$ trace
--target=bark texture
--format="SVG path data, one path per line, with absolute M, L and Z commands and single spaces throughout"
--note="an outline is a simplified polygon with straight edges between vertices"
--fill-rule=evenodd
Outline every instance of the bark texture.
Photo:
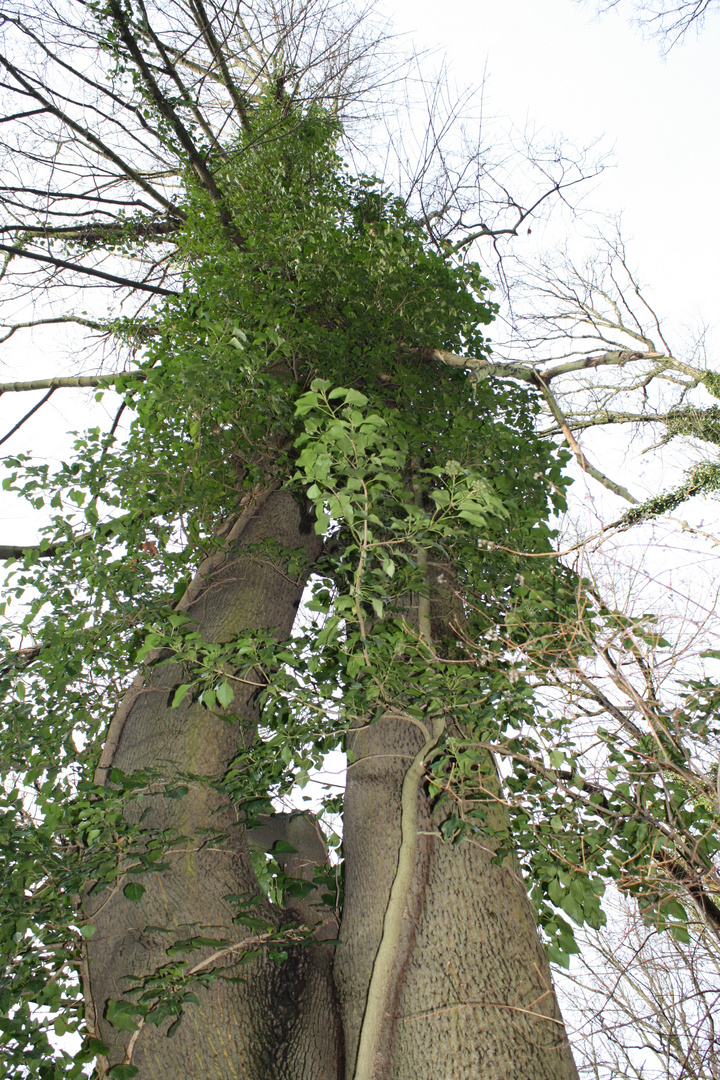
M 129 691 L 110 729 L 98 776 L 103 782 L 113 766 L 129 773 L 139 769 L 192 777 L 186 797 L 175 800 L 150 791 L 143 802 L 143 824 L 181 836 L 164 859 L 166 870 L 118 879 L 115 887 L 85 897 L 86 913 L 98 930 L 89 945 L 86 997 L 96 1033 L 111 1048 L 105 1068 L 126 1061 L 139 1068 L 139 1080 L 240 1080 L 337 1080 L 341 1044 L 333 989 L 331 950 L 321 946 L 294 951 L 282 965 L 264 957 L 227 974 L 244 975 L 244 983 L 217 978 L 208 990 L 190 985 L 200 1004 L 189 1004 L 175 1035 L 167 1039 L 168 1020 L 158 1028 L 147 1023 L 136 1033 L 115 1030 L 106 1017 L 108 999 L 121 1000 L 138 981 L 172 962 L 165 953 L 170 943 L 199 936 L 239 943 L 251 932 L 232 922 L 238 908 L 224 899 L 229 895 L 259 895 L 246 838 L 235 809 L 212 783 L 222 778 L 243 740 L 251 738 L 258 720 L 256 685 L 241 685 L 228 712 L 240 718 L 229 722 L 192 702 L 169 709 L 173 689 L 185 679 L 178 664 L 158 668 Z M 234 529 L 225 551 L 207 560 L 191 586 L 183 606 L 209 642 L 228 641 L 245 629 L 273 629 L 280 640 L 289 636 L 305 581 L 289 577 L 284 552 L 303 549 L 311 563 L 321 544 L 302 508 L 288 492 L 274 491 L 261 498 Z M 276 925 L 290 918 L 263 901 L 254 912 Z M 218 946 L 186 953 L 191 969 L 224 949 Z M 129 880 L 139 881 L 146 890 L 139 903 L 128 900 L 122 890 Z M 210 966 L 229 969 L 234 955 L 228 947 Z
M 230 723 L 189 702 L 170 710 L 168 700 L 183 677 L 178 666 L 167 666 L 136 682 L 111 725 L 98 776 L 102 781 L 114 765 L 127 773 L 141 768 L 194 776 L 188 795 L 178 801 L 150 792 L 143 802 L 144 823 L 183 836 L 166 857 L 167 869 L 137 878 L 147 889 L 139 904 L 126 899 L 121 878 L 116 887 L 86 896 L 86 913 L 98 929 L 88 948 L 87 1001 L 91 1026 L 111 1049 L 104 1069 L 126 1060 L 138 1067 L 140 1080 L 338 1080 L 352 1080 L 373 967 L 398 858 L 401 834 L 401 790 L 406 770 L 424 742 L 423 732 L 401 715 L 389 715 L 349 736 L 356 759 L 349 769 L 345 805 L 345 899 L 337 956 L 321 940 L 336 937 L 336 927 L 313 894 L 281 913 L 263 900 L 255 910 L 276 925 L 293 917 L 315 927 L 319 945 L 294 951 L 279 965 L 264 956 L 241 970 L 245 983 L 216 979 L 208 990 L 195 988 L 200 1004 L 189 1006 L 174 1038 L 147 1023 L 136 1033 L 115 1030 L 105 1017 L 108 999 L 121 1000 L 139 979 L 170 963 L 165 949 L 176 940 L 200 936 L 240 943 L 249 932 L 231 922 L 237 910 L 225 896 L 259 893 L 249 854 L 249 844 L 267 851 L 277 839 L 289 840 L 297 850 L 282 856 L 284 872 L 309 879 L 323 849 L 316 826 L 304 815 L 274 815 L 246 835 L 233 808 L 213 786 L 257 724 L 256 686 L 241 686 L 229 711 L 241 719 Z M 510 868 L 492 866 L 492 849 L 474 841 L 455 846 L 441 842 L 424 791 L 418 791 L 419 832 L 414 873 L 402 924 L 373 1080 L 414 1080 L 426 1076 L 455 1080 L 578 1080 L 524 887 Z M 289 636 L 304 582 L 290 579 L 281 550 L 304 549 L 312 562 L 320 545 L 301 508 L 287 492 L 272 492 L 232 532 L 227 550 L 207 561 L 192 584 L 183 605 L 209 641 L 228 640 L 244 629 L 274 628 L 279 639 Z M 431 618 L 439 640 L 454 612 L 436 589 Z M 191 967 L 222 951 L 220 946 L 189 953 Z M 232 951 L 211 961 L 215 968 L 232 965 Z
M 442 1080 L 578 1080 L 551 980 L 550 971 L 522 880 L 511 867 L 493 865 L 493 841 L 466 840 L 456 845 L 443 841 L 422 783 L 417 784 L 417 829 L 414 871 L 399 931 L 393 970 L 376 1041 L 377 1054 L 369 1066 L 373 1080 L 414 1080 L 425 1075 Z M 373 1010 L 367 1010 L 368 995 L 389 897 L 397 871 L 399 848 L 405 837 L 401 800 L 405 774 L 430 735 L 399 710 L 351 733 L 348 741 L 354 759 L 348 770 L 344 806 L 345 887 L 340 942 L 335 962 L 335 981 L 339 995 L 346 1047 L 346 1080 L 354 1079 L 362 1025 Z M 409 597 L 405 615 L 439 658 L 453 647 L 465 619 L 451 566 L 429 561 L 417 552 L 418 565 L 426 568 L 426 592 Z M 504 824 L 502 804 L 497 803 L 487 813 L 497 828 Z
M 419 792 L 419 838 L 414 879 L 406 911 L 374 1080 L 416 1080 L 424 1075 L 451 1080 L 578 1080 L 551 982 L 549 967 L 523 886 L 511 868 L 492 865 L 493 849 L 474 840 L 454 846 L 442 841 L 430 817 L 427 798 Z M 424 741 L 421 732 L 406 719 L 387 717 L 354 733 L 352 745 L 356 760 L 349 769 L 345 803 L 345 892 L 341 933 L 335 969 L 346 1043 L 347 1080 L 352 1080 L 373 962 L 381 938 L 383 919 L 396 867 L 400 838 L 400 795 L 405 770 Z

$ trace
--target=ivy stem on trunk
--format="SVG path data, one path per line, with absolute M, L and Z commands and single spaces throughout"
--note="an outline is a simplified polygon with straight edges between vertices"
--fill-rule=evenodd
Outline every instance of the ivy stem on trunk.
M 359 1043 L 354 1080 L 373 1080 L 383 1033 L 385 1017 L 402 929 L 402 921 L 413 879 L 417 844 L 418 794 L 425 768 L 425 759 L 437 743 L 444 728 L 444 721 L 438 717 L 433 724 L 433 730 L 413 760 L 404 777 L 401 798 L 401 840 L 396 871 L 383 921 L 383 932 L 373 966 Z
M 402 933 L 402 922 L 413 881 L 417 847 L 418 799 L 427 757 L 437 744 L 444 730 L 445 720 L 439 716 L 433 719 L 432 732 L 422 725 L 426 741 L 413 759 L 404 777 L 401 793 L 401 838 L 396 869 L 383 921 L 382 935 L 374 961 L 359 1041 L 354 1080 L 374 1080 Z M 418 636 L 434 655 L 432 635 L 426 549 L 419 545 L 415 552 L 416 562 L 422 574 L 418 596 Z M 412 479 L 416 505 L 422 507 L 422 490 L 417 475 Z

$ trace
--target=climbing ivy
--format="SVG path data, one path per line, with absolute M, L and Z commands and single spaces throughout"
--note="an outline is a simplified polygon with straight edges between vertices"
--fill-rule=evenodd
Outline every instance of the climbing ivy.
M 427 789 L 447 844 L 479 833 L 495 845 L 497 859 L 518 858 L 552 958 L 564 964 L 576 948 L 571 923 L 601 925 L 603 889 L 631 860 L 648 863 L 672 814 L 684 814 L 705 859 L 711 860 L 713 811 L 677 784 L 668 803 L 668 778 L 650 767 L 642 740 L 628 752 L 600 731 L 611 768 L 602 792 L 586 787 L 569 719 L 537 697 L 544 678 L 591 652 L 596 627 L 612 616 L 590 598 L 584 582 L 554 558 L 551 516 L 565 510 L 567 454 L 537 436 L 535 390 L 490 378 L 476 384 L 431 357 L 436 349 L 477 357 L 490 352 L 484 330 L 497 310 L 479 267 L 429 246 L 423 229 L 375 177 L 353 177 L 338 158 L 338 123 L 316 107 L 292 111 L 274 95 L 257 103 L 251 127 L 217 165 L 225 201 L 214 203 L 187 172 L 178 206 L 185 216 L 174 257 L 185 288 L 143 314 L 140 334 L 118 321 L 118 336 L 144 342 L 138 361 L 145 380 L 115 380 L 133 419 L 126 439 L 93 430 L 78 435 L 73 458 L 54 472 L 24 456 L 10 457 L 3 485 L 51 515 L 39 550 L 30 550 L 9 575 L 0 681 L 4 700 L 0 744 L 6 787 L 0 799 L 0 874 L 7 887 L 0 937 L 0 1043 L 9 1063 L 39 1077 L 78 1076 L 100 1048 L 90 1040 L 76 1057 L 51 1050 L 45 1030 L 83 1031 L 78 982 L 84 940 L 93 933 L 80 917 L 77 899 L 87 886 L 108 887 L 134 856 L 125 895 L 140 901 L 143 873 L 157 872 L 173 836 L 148 836 L 128 809 L 149 787 L 182 800 L 190 778 L 111 773 L 107 787 L 92 780 L 109 720 L 140 664 L 180 663 L 185 673 L 172 698 L 176 707 L 189 696 L 213 712 L 232 704 L 232 680 L 251 670 L 267 672 L 261 730 L 231 766 L 221 785 L 249 817 L 265 812 L 344 741 L 348 726 L 398 705 L 425 724 L 442 717 L 442 732 L 426 764 Z M 311 505 L 325 547 L 313 579 L 306 623 L 291 643 L 251 631 L 223 644 L 207 644 L 177 605 L 199 560 L 214 551 L 254 491 L 282 484 Z M 177 1018 L 192 1000 L 191 951 L 205 940 L 169 943 L 169 967 L 133 1001 L 113 1003 L 117 1026 Z M 697 686 L 685 706 L 688 723 L 715 724 L 705 686 Z M 239 919 L 256 932 L 255 945 L 283 954 L 283 934 L 257 927 L 239 899 Z M 433 589 L 436 606 L 429 637 L 418 611 Z M 277 901 L 279 885 L 259 859 L 260 879 Z M 287 572 L 307 574 L 296 556 Z

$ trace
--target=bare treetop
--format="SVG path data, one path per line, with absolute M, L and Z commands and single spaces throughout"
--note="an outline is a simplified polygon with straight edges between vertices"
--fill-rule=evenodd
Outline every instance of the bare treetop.
M 707 15 L 713 13 L 717 7 L 717 0 L 632 0 L 632 7 L 636 14 L 635 20 L 642 30 L 650 36 L 660 40 L 663 53 L 667 54 L 674 46 L 683 42 L 689 32 L 694 29 L 698 35 L 703 29 Z M 601 0 L 597 7 L 601 12 L 621 6 L 621 0 Z

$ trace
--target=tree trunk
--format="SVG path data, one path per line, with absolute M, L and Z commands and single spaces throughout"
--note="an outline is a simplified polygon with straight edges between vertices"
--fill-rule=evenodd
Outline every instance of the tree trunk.
M 100 1073 L 125 1060 L 138 1067 L 140 1080 L 344 1080 L 352 1080 L 371 978 L 401 844 L 401 795 L 405 773 L 424 741 L 421 732 L 406 720 L 388 717 L 351 734 L 349 742 L 357 760 L 349 769 L 344 813 L 345 893 L 340 943 L 333 966 L 332 945 L 296 949 L 279 965 L 265 956 L 241 968 L 245 983 L 216 979 L 208 990 L 192 985 L 200 1004 L 189 1004 L 174 1037 L 166 1038 L 169 1021 L 132 1032 L 115 1030 L 106 1017 L 107 1001 L 122 999 L 137 980 L 171 963 L 166 953 L 169 943 L 198 936 L 240 942 L 248 933 L 231 921 L 237 910 L 225 897 L 260 893 L 249 857 L 248 841 L 267 848 L 269 839 L 289 838 L 300 854 L 286 857 L 286 871 L 301 876 L 319 854 L 317 831 L 287 815 L 279 815 L 246 836 L 235 811 L 208 781 L 222 778 L 241 740 L 250 738 L 258 721 L 254 687 L 245 687 L 228 710 L 242 719 L 232 724 L 191 703 L 170 710 L 167 699 L 183 678 L 178 666 L 167 666 L 136 682 L 110 728 L 98 776 L 104 782 L 112 766 L 127 772 L 155 769 L 198 776 L 182 800 L 151 794 L 143 802 L 146 825 L 184 836 L 165 858 L 167 870 L 119 879 L 115 887 L 86 897 L 86 913 L 98 931 L 89 943 L 85 985 L 90 1027 L 111 1048 Z M 417 792 L 418 836 L 412 879 L 392 965 L 391 990 L 381 1022 L 372 1080 L 414 1080 L 426 1076 L 472 1080 L 578 1080 L 524 887 L 511 868 L 492 865 L 493 848 L 472 840 L 454 846 L 441 841 L 421 784 Z M 227 553 L 207 560 L 189 590 L 184 606 L 208 641 L 228 640 L 246 628 L 275 628 L 279 639 L 288 637 L 305 582 L 290 580 L 276 546 L 263 553 L 262 542 L 268 538 L 285 550 L 303 548 L 312 562 L 320 543 L 297 503 L 285 492 L 272 492 L 233 532 Z M 311 898 L 284 913 L 262 900 L 254 911 L 276 927 L 292 917 L 314 923 Z M 127 899 L 122 890 L 129 880 L 141 881 L 146 890 L 139 903 Z M 190 969 L 223 949 L 219 946 L 189 953 Z M 212 962 L 216 968 L 233 963 L 230 953 Z M 318 940 L 330 935 L 326 925 L 318 929 Z
M 443 839 L 422 782 L 427 747 L 439 739 L 443 726 L 430 733 L 404 712 L 400 701 L 395 712 L 352 732 L 347 742 L 351 753 L 344 804 L 345 885 L 340 943 L 334 965 L 345 1039 L 347 1080 L 413 1080 L 426 1076 L 470 1080 L 578 1080 L 551 980 L 550 971 L 518 867 L 493 865 L 493 839 L 468 838 L 455 845 Z M 409 597 L 404 616 L 439 662 L 465 620 L 451 565 L 428 561 L 427 553 L 418 547 L 415 560 L 425 574 L 425 592 Z M 506 810 L 500 800 L 489 803 L 488 819 L 496 830 L 507 826 Z M 398 900 L 403 847 L 411 851 L 412 869 Z M 418 482 L 415 500 L 421 505 L 423 496 Z M 382 955 L 389 938 L 389 961 Z M 456 725 L 451 716 L 442 723 Z
M 578 1080 L 552 984 L 548 962 L 538 937 L 524 886 L 511 867 L 492 865 L 493 849 L 472 838 L 454 846 L 442 840 L 428 810 L 428 800 L 422 789 L 418 792 L 418 840 L 414 872 L 393 969 L 390 994 L 384 1014 L 374 1080 L 415 1080 L 426 1076 L 470 1080 Z M 356 732 L 351 745 L 356 759 L 348 771 L 344 818 L 345 888 L 340 943 L 335 962 L 335 980 L 340 1000 L 346 1047 L 347 1080 L 352 1080 L 373 963 L 378 950 L 401 840 L 401 790 L 405 772 L 424 741 L 421 732 L 405 719 L 385 718 Z
M 256 686 L 242 686 L 228 712 L 241 718 L 231 723 L 195 703 L 169 708 L 173 689 L 184 680 L 179 664 L 157 668 L 149 679 L 139 678 L 127 695 L 109 731 L 97 779 L 105 783 L 109 769 L 156 770 L 168 777 L 193 775 L 187 795 L 178 799 L 150 793 L 143 801 L 143 825 L 183 836 L 164 857 L 164 871 L 119 877 L 114 887 L 86 896 L 85 912 L 97 931 L 89 944 L 85 987 L 89 1025 L 110 1049 L 100 1073 L 123 1061 L 138 1067 L 140 1080 L 235 1080 L 337 1080 L 341 1043 L 331 973 L 331 948 L 320 946 L 291 950 L 285 963 L 277 963 L 265 956 L 226 973 L 245 977 L 242 983 L 217 977 L 208 990 L 190 983 L 200 1003 L 187 1005 L 176 1034 L 167 1039 L 168 1019 L 159 1028 L 146 1022 L 136 1033 L 115 1029 L 107 1019 L 107 1002 L 134 996 L 127 991 L 141 979 L 174 963 L 165 950 L 176 941 L 200 936 L 239 944 L 251 932 L 232 922 L 238 908 L 225 898 L 232 895 L 260 896 L 245 835 L 234 808 L 212 783 L 223 778 L 242 741 L 252 738 L 258 719 Z M 266 493 L 234 528 L 226 552 L 206 560 L 182 605 L 209 642 L 229 641 L 244 629 L 274 629 L 279 640 L 289 637 L 305 581 L 290 579 L 282 553 L 302 549 L 312 563 L 321 545 L 305 512 L 287 491 Z M 231 969 L 233 952 L 219 944 L 185 953 L 190 970 L 220 952 L 208 969 Z M 289 918 L 264 900 L 252 912 L 276 927 Z M 123 890 L 128 882 L 140 882 L 146 891 L 138 903 L 127 898 Z

